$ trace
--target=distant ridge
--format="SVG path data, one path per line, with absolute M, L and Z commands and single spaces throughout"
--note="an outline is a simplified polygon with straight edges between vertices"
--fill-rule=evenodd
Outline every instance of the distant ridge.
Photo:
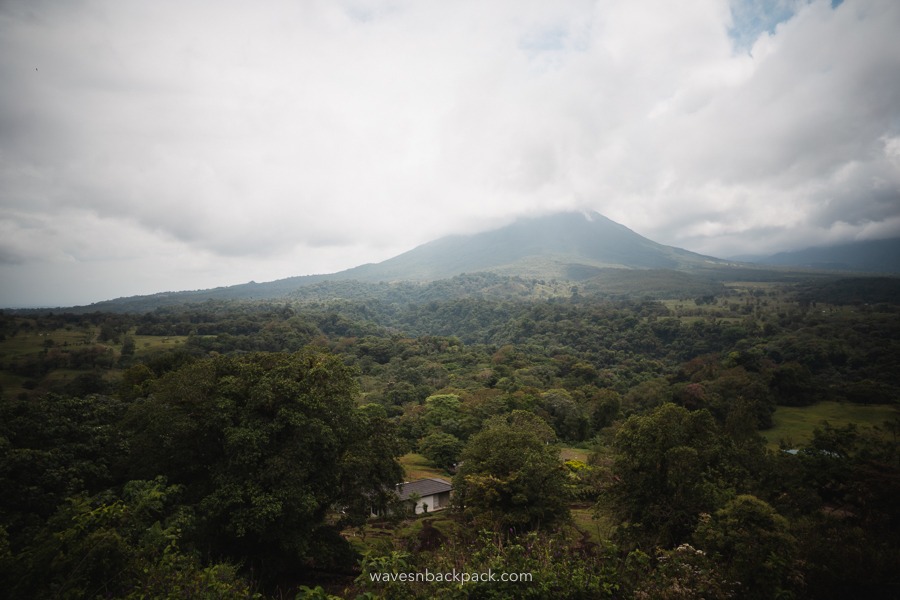
M 749 256 L 735 257 L 735 260 L 742 260 L 759 264 L 796 267 L 814 269 L 878 273 L 900 273 L 900 238 L 859 241 L 830 246 L 816 246 L 794 251 L 781 252 L 766 256 Z
M 76 308 L 79 312 L 100 311 L 145 312 L 159 307 L 198 302 L 244 300 L 253 301 L 297 298 L 300 290 L 332 290 L 345 289 L 339 283 L 389 284 L 401 282 L 424 283 L 449 279 L 460 275 L 480 273 L 537 280 L 592 281 L 594 286 L 613 287 L 625 294 L 630 289 L 656 293 L 665 287 L 707 286 L 714 271 L 732 271 L 739 266 L 727 261 L 654 242 L 596 212 L 564 212 L 541 217 L 519 219 L 511 224 L 494 230 L 471 235 L 452 235 L 427 243 L 380 263 L 363 265 L 336 273 L 293 277 L 265 283 L 254 282 L 205 290 L 169 292 L 111 300 Z M 629 271 L 633 271 L 635 276 L 618 276 Z M 680 273 L 677 278 L 662 273 Z

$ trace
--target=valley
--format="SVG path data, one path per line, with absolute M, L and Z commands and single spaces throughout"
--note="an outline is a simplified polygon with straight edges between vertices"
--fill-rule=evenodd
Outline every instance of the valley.
M 161 595 L 177 586 L 225 598 L 561 597 L 675 597 L 684 590 L 709 598 L 755 597 L 838 598 L 862 590 L 867 597 L 889 597 L 897 585 L 900 369 L 900 279 L 732 265 L 618 269 L 569 262 L 570 276 L 467 272 L 433 280 L 365 281 L 327 278 L 120 299 L 87 307 L 47 310 L 4 310 L 0 315 L 0 573 L 14 597 L 102 593 L 123 598 L 137 588 Z M 452 584 L 375 581 L 372 573 L 462 570 L 530 573 L 530 584 Z M 453 486 L 450 506 L 418 515 L 392 491 L 398 482 L 439 478 Z

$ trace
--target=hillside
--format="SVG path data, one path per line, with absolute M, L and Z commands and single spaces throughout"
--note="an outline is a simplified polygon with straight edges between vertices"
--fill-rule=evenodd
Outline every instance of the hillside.
M 274 282 L 283 295 L 275 301 L 208 301 L 151 311 L 0 313 L 0 583 L 14 599 L 85 595 L 125 597 L 137 588 L 159 598 L 187 588 L 225 599 L 266 598 L 333 598 L 462 597 L 660 598 L 687 580 L 692 598 L 778 597 L 752 579 L 763 559 L 738 561 L 720 553 L 719 539 L 733 539 L 774 564 L 794 566 L 778 576 L 802 598 L 895 598 L 900 539 L 897 399 L 900 395 L 900 277 L 802 277 L 798 272 L 735 267 L 703 275 L 670 269 L 607 269 L 584 281 L 538 279 L 483 272 L 432 281 L 374 282 L 305 278 L 306 285 Z M 437 571 L 530 573 L 543 588 L 447 587 L 428 581 L 391 588 L 365 574 L 394 566 Z M 415 515 L 387 493 L 397 483 L 427 476 L 452 477 L 458 508 Z M 159 294 L 118 306 L 173 302 L 186 295 Z M 246 284 L 230 291 L 250 297 L 270 284 Z M 751 574 L 732 572 L 737 563 Z
M 442 238 L 380 263 L 365 265 L 337 274 L 352 279 L 374 281 L 444 279 L 458 274 L 485 271 L 518 276 L 582 280 L 592 277 L 604 268 L 689 270 L 727 264 L 725 261 L 654 242 L 597 213 L 566 212 L 538 218 L 521 219 L 503 228 L 472 235 L 455 235 Z
M 770 281 L 785 282 L 832 278 L 826 271 L 805 268 L 727 261 L 656 243 L 595 212 L 591 214 L 567 212 L 538 218 L 522 219 L 499 229 L 476 234 L 448 236 L 422 245 L 381 263 L 363 265 L 336 273 L 299 276 L 263 283 L 254 282 L 203 290 L 166 292 L 149 295 L 120 298 L 68 309 L 73 312 L 147 312 L 162 307 L 209 301 L 256 301 L 289 300 L 326 301 L 336 298 L 376 299 L 391 302 L 415 297 L 421 300 L 474 295 L 501 298 L 542 298 L 568 294 L 573 282 L 600 296 L 630 296 L 664 298 L 687 298 L 718 293 L 723 282 Z
M 597 213 L 566 212 L 538 218 L 521 219 L 505 227 L 472 235 L 452 235 L 427 243 L 380 263 L 363 265 L 336 273 L 292 277 L 265 283 L 253 282 L 204 290 L 170 292 L 116 299 L 79 307 L 79 311 L 143 312 L 159 307 L 211 300 L 268 300 L 299 297 L 328 298 L 335 296 L 335 285 L 345 296 L 347 281 L 362 284 L 407 283 L 420 285 L 452 278 L 464 274 L 482 273 L 531 280 L 589 282 L 595 289 L 609 286 L 612 294 L 639 293 L 689 295 L 697 291 L 708 292 L 713 280 L 728 280 L 736 264 L 654 242 Z M 490 287 L 494 295 L 506 295 L 510 286 L 492 281 Z M 381 286 L 375 293 L 387 292 Z
M 900 273 L 900 238 L 859 241 L 831 246 L 817 246 L 793 251 L 789 251 L 763 256 L 741 256 L 734 259 L 760 264 L 829 270 L 880 273 Z

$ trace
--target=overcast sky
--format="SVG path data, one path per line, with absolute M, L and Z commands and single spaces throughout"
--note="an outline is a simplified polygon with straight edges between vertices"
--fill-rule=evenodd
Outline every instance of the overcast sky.
M 136 294 L 210 287 L 338 270 L 383 260 L 442 235 L 491 229 L 517 217 L 571 209 L 595 210 L 656 241 L 722 257 L 900 235 L 900 6 L 897 0 L 796 1 L 492 0 L 450 2 L 421 0 L 270 1 L 2 0 L 0 4 L 0 306 L 65 306 Z

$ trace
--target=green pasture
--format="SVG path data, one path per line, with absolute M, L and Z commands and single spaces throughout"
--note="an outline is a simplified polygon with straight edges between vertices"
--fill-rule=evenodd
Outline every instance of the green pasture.
M 447 480 L 451 479 L 452 475 L 445 471 L 433 466 L 423 455 L 416 453 L 409 453 L 400 457 L 399 461 L 405 472 L 405 480 L 412 481 L 424 478 L 439 478 Z M 570 447 L 562 447 L 560 450 L 560 456 L 562 460 L 567 460 L 572 459 L 587 463 L 589 452 L 585 449 Z
M 563 460 L 577 460 L 584 463 L 588 462 L 589 451 L 581 448 L 569 447 L 560 447 L 560 458 Z
M 595 506 L 574 505 L 570 507 L 570 514 L 572 521 L 572 525 L 580 532 L 587 535 L 590 541 L 598 544 L 610 539 L 615 534 L 615 519 L 603 509 L 599 509 Z
M 784 282 L 768 281 L 727 281 L 722 283 L 726 288 L 751 291 L 757 290 L 770 291 L 778 291 L 784 287 Z
M 774 427 L 761 433 L 766 439 L 770 448 L 777 448 L 781 440 L 785 440 L 790 446 L 798 446 L 811 441 L 815 428 L 821 428 L 825 420 L 833 426 L 842 426 L 853 423 L 863 426 L 878 426 L 900 414 L 897 405 L 864 405 L 827 401 L 804 407 L 793 407 L 781 406 L 776 409 L 774 416 Z
M 76 349 L 81 347 L 97 345 L 112 348 L 118 353 L 121 349 L 122 343 L 100 343 L 96 341 L 99 327 L 87 329 L 63 328 L 47 332 L 21 332 L 0 341 L 0 355 L 11 358 L 37 353 L 52 347 L 64 349 Z M 130 334 L 135 342 L 135 350 L 137 354 L 163 349 L 171 349 L 185 343 L 188 336 L 164 336 L 138 335 Z
M 185 343 L 189 336 L 161 336 L 139 335 L 132 335 L 135 342 L 135 350 L 136 354 L 140 354 L 144 352 L 150 352 L 163 349 L 170 349 L 175 348 Z
M 100 327 L 79 328 L 67 327 L 48 331 L 20 331 L 0 341 L 0 363 L 11 364 L 21 360 L 31 360 L 27 357 L 38 357 L 45 352 L 76 352 L 95 347 L 111 349 L 118 360 L 123 343 L 96 342 Z M 153 336 L 132 334 L 135 344 L 135 356 L 162 350 L 177 348 L 186 342 L 188 336 Z M 65 384 L 88 371 L 68 369 L 55 369 L 38 378 L 40 382 L 35 390 L 39 392 L 53 385 Z M 0 371 L 0 387 L 5 394 L 14 395 L 28 391 L 22 385 L 31 378 L 13 374 L 4 367 Z M 108 381 L 114 380 L 121 371 L 115 367 L 104 371 L 103 377 Z
M 49 347 L 78 347 L 93 343 L 96 331 L 95 330 L 74 329 L 59 329 L 48 332 L 20 332 L 13 336 L 8 337 L 0 342 L 0 354 L 6 357 L 17 357 L 37 353 Z
M 423 455 L 416 453 L 409 453 L 399 458 L 399 461 L 405 472 L 406 476 L 406 481 L 412 481 L 425 478 L 440 478 L 445 480 L 449 480 L 453 477 L 441 469 L 434 467 Z

